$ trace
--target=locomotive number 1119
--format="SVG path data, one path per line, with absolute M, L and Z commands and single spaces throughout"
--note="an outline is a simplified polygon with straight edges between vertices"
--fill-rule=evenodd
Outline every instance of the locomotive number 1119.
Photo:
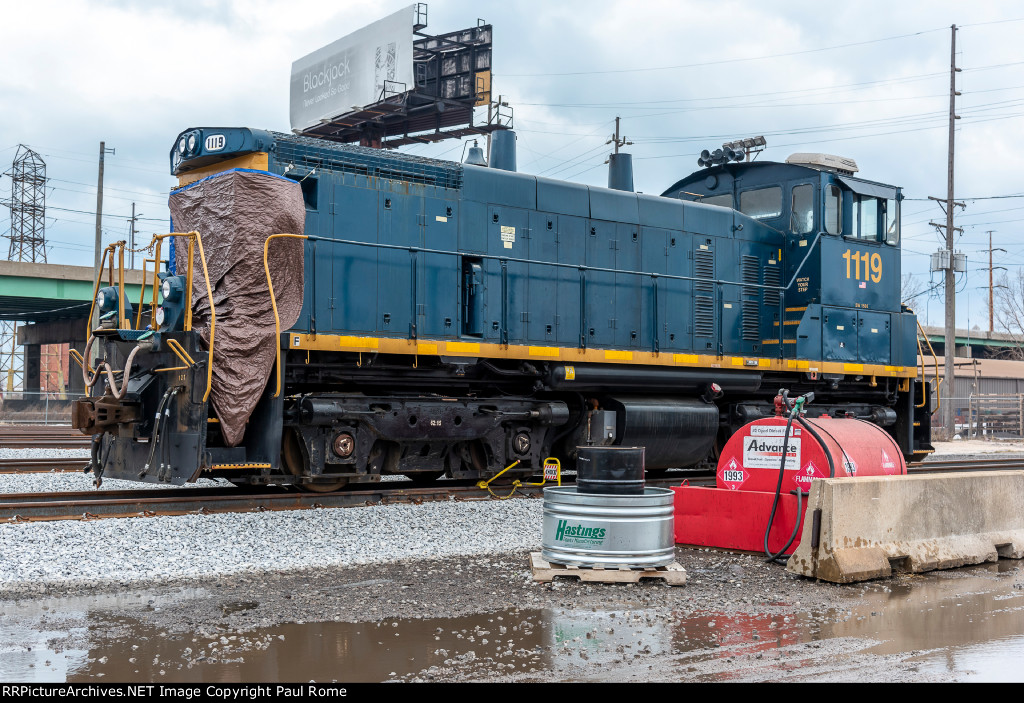
M 882 279 L 882 261 L 879 252 L 872 253 L 847 250 L 842 254 L 846 262 L 846 279 L 851 278 L 851 271 L 855 280 L 862 280 L 861 265 L 863 261 L 863 280 L 870 280 L 877 283 Z

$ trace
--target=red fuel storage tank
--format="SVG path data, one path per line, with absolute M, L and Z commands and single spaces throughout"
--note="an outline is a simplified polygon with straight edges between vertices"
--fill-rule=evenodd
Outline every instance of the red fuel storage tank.
M 815 479 L 866 476 L 903 475 L 907 472 L 905 460 L 893 438 L 883 429 L 871 423 L 851 418 L 801 418 L 792 422 L 788 439 L 784 437 L 788 418 L 773 417 L 758 420 L 743 427 L 728 440 L 718 462 L 715 489 L 685 485 L 675 488 L 675 534 L 677 543 L 759 552 L 764 551 L 765 531 L 771 518 L 768 548 L 774 553 L 780 551 L 793 533 L 795 524 L 801 525 L 807 501 L 797 499 L 796 489 L 806 495 Z M 771 516 L 784 451 L 787 457 L 774 520 Z M 800 542 L 800 531 L 786 552 L 791 553 Z
M 895 441 L 882 427 L 860 420 L 845 418 L 805 418 L 792 423 L 787 443 L 787 454 L 782 492 L 787 494 L 799 486 L 806 493 L 813 478 L 890 475 L 906 474 L 906 463 Z M 722 489 L 775 492 L 782 459 L 782 448 L 787 422 L 786 418 L 775 417 L 758 420 L 745 426 L 730 438 L 720 456 L 717 473 L 717 487 Z

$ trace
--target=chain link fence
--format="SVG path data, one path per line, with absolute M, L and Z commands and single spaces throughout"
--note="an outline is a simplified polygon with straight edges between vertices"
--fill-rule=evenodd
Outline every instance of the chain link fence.
M 6 391 L 0 393 L 0 424 L 53 425 L 69 425 L 71 420 L 71 407 L 73 396 L 67 392 L 46 392 Z
M 942 398 L 943 405 L 950 404 L 954 407 L 956 433 L 965 439 L 1024 439 L 1024 394 L 1012 395 L 973 395 L 962 398 Z M 937 436 L 941 432 L 942 414 L 941 410 L 932 417 L 933 433 Z

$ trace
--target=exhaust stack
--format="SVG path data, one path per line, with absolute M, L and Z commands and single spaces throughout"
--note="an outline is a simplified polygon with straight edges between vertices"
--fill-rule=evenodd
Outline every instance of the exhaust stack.
M 516 172 L 517 168 L 516 163 L 516 133 L 510 129 L 501 129 L 493 132 L 491 136 L 490 151 L 488 161 L 490 168 Z

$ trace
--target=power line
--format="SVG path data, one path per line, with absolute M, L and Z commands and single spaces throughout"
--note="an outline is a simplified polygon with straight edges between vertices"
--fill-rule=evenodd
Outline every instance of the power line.
M 49 209 L 88 215 L 95 215 L 96 211 L 87 211 L 55 207 L 51 206 Z M 158 222 L 167 222 L 167 218 L 143 218 L 141 217 L 137 219 Z M 105 217 L 124 218 L 129 218 L 129 215 L 120 215 L 106 214 Z
M 550 72 L 538 73 L 499 74 L 503 77 L 540 77 L 618 74 L 670 70 L 756 61 L 822 52 L 914 37 L 938 31 L 944 31 L 947 27 L 942 27 L 912 33 L 823 47 L 752 57 L 713 60 L 704 62 L 666 66 L 629 69 L 616 69 L 592 71 L 581 71 L 554 73 Z

